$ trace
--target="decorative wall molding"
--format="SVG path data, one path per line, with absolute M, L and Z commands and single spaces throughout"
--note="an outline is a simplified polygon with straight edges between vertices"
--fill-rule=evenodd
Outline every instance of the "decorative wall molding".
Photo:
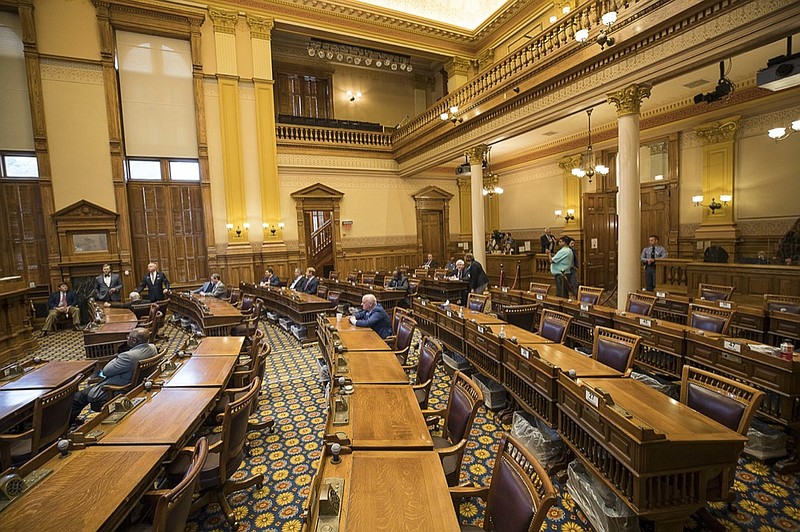
M 349 252 L 357 251 L 361 248 L 368 247 L 378 247 L 382 248 L 391 247 L 399 247 L 416 248 L 416 238 L 405 235 L 382 236 L 366 237 L 347 237 L 344 234 L 340 243 L 343 250 Z
M 337 157 L 314 154 L 278 153 L 278 164 L 279 170 L 285 167 L 292 167 L 305 168 L 317 170 L 324 168 L 343 170 L 365 170 L 397 173 L 398 167 L 396 161 L 389 159 L 373 159 L 349 157 Z
M 782 236 L 790 230 L 796 222 L 799 217 L 787 217 L 783 218 L 771 218 L 763 219 L 738 220 L 737 225 L 740 236 L 745 237 L 759 237 L 767 235 L 778 236 Z
M 740 122 L 737 137 L 740 139 L 752 137 L 765 136 L 768 130 L 777 127 L 786 127 L 791 121 L 800 119 L 800 105 L 790 108 L 743 119 Z
M 40 61 L 42 79 L 46 81 L 56 81 L 96 85 L 103 85 L 103 73 L 101 65 L 63 59 L 57 59 L 47 58 Z
M 377 176 L 373 174 L 365 175 L 353 175 L 352 171 L 343 175 L 338 173 L 334 175 L 326 173 L 324 181 L 327 186 L 339 189 L 350 189 L 401 190 L 408 191 L 409 196 L 418 190 L 420 184 L 418 180 L 405 180 L 396 176 Z M 287 175 L 280 171 L 280 186 L 294 190 L 303 188 L 320 181 L 319 172 L 300 175 Z M 455 181 L 426 181 L 430 184 L 435 184 L 455 195 L 456 185 Z

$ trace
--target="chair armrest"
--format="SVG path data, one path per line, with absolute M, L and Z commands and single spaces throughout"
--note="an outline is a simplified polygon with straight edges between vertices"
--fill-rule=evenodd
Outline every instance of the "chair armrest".
M 484 486 L 478 486 L 467 485 L 463 486 L 449 487 L 450 495 L 453 500 L 457 500 L 465 498 L 479 497 L 485 501 L 488 499 L 489 488 Z
M 141 502 L 146 506 L 152 509 L 157 503 L 160 498 L 168 495 L 172 491 L 165 489 L 161 489 L 159 490 L 154 490 L 148 491 L 143 494 L 141 498 Z
M 391 347 L 392 347 L 397 344 L 396 343 L 397 338 L 396 335 L 391 335 L 387 337 L 383 340 Z
M 29 438 L 33 436 L 34 430 L 30 429 L 22 433 L 14 434 L 0 434 L 0 443 L 5 443 L 9 444 L 21 439 Z
M 103 389 L 108 391 L 115 392 L 126 392 L 130 390 L 131 388 L 131 384 L 121 385 L 113 385 L 105 384 L 104 386 L 103 384 Z
M 226 389 L 222 391 L 227 395 L 229 395 L 231 400 L 233 400 L 235 395 L 235 394 L 245 392 L 246 392 L 251 388 L 248 386 L 242 386 L 244 387 L 234 388 L 226 388 Z
M 429 379 L 429 380 L 423 383 L 419 384 L 415 384 L 411 385 L 413 391 L 414 390 L 424 390 L 429 387 L 432 382 L 432 379 Z
M 404 364 L 406 365 L 401 365 L 402 369 L 405 371 L 415 370 L 418 366 L 418 364 Z
M 427 427 L 434 427 L 438 426 L 440 422 L 444 419 L 443 415 L 445 411 L 444 409 L 425 409 L 421 411 L 426 423 Z
M 460 441 L 456 445 L 452 445 L 448 447 L 434 449 L 442 460 L 446 457 L 456 455 L 462 453 L 466 447 L 467 440 L 465 439 Z

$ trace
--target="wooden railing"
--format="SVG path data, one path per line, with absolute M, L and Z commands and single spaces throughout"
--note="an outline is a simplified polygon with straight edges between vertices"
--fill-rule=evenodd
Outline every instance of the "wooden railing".
M 321 254 L 330 252 L 331 245 L 333 240 L 333 228 L 331 220 L 327 220 L 317 229 L 311 233 L 309 245 L 310 245 L 309 254 L 316 260 Z
M 687 265 L 692 262 L 690 259 L 671 259 L 660 259 L 656 261 L 656 286 L 657 290 L 677 294 L 687 294 L 688 280 L 687 269 Z
M 287 143 L 294 144 L 306 144 L 310 146 L 329 146 L 363 148 L 372 150 L 391 151 L 392 144 L 391 139 L 391 133 L 360 131 L 345 129 L 337 129 L 322 127 L 303 125 L 277 124 L 276 131 L 278 144 Z

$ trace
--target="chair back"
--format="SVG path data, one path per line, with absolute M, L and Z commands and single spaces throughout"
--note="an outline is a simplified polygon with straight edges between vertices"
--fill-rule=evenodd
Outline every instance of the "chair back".
M 422 278 L 426 278 L 428 277 L 430 272 L 429 269 L 425 268 L 416 268 L 414 271 L 414 277 Z
M 470 293 L 467 300 L 467 308 L 474 311 L 479 312 L 483 312 L 488 299 L 488 295 L 478 294 L 474 293 Z
M 198 485 L 199 477 L 208 455 L 208 441 L 206 437 L 201 437 L 196 443 L 189 468 L 180 482 L 167 493 L 159 497 L 156 503 L 153 519 L 153 532 L 169 532 L 185 529 L 187 519 L 191 509 L 192 497 Z
M 500 312 L 501 318 L 510 324 L 529 331 L 534 331 L 534 318 L 539 306 L 538 304 L 527 304 L 525 305 L 511 305 L 502 307 Z
M 731 286 L 719 285 L 700 283 L 698 286 L 697 298 L 708 301 L 729 301 L 735 288 Z
M 593 305 L 599 304 L 600 299 L 604 293 L 604 289 L 595 287 L 585 286 L 580 286 L 578 289 L 577 298 L 579 302 L 592 304 Z
M 221 447 L 219 459 L 219 482 L 222 486 L 239 467 L 244 457 L 244 447 L 248 429 L 248 422 L 253 404 L 260 390 L 261 382 L 260 377 L 255 377 L 250 384 L 250 388 L 240 399 L 230 402 L 226 405 L 223 417 Z
M 354 270 L 349 273 L 348 274 L 346 280 L 350 283 L 356 282 L 358 279 L 359 272 L 356 270 Z
M 392 277 L 388 275 L 385 275 L 383 281 L 383 287 L 385 288 L 389 288 L 389 286 L 392 280 Z
M 396 305 L 393 309 L 392 318 L 392 334 L 397 335 L 398 328 L 401 320 L 404 318 L 410 318 L 411 316 L 409 311 Z
M 145 379 L 151 376 L 155 372 L 165 355 L 166 351 L 163 350 L 152 357 L 138 361 L 133 371 L 131 384 L 128 389 L 132 389 L 143 383 Z
M 341 295 L 340 291 L 329 290 L 327 296 L 328 301 L 333 305 L 331 306 L 338 306 Z
M 404 364 L 410 347 L 413 340 L 414 333 L 418 323 L 413 319 L 407 316 L 400 320 L 397 331 L 394 349 L 399 352 L 403 352 L 402 357 L 401 364 Z
M 158 318 L 159 307 L 158 303 L 152 303 L 149 305 L 149 309 L 147 318 L 147 322 L 140 326 L 149 328 L 153 326 Z
M 448 274 L 449 273 L 447 269 L 438 268 L 434 270 L 434 273 L 433 278 L 437 280 L 441 280 L 447 278 Z
M 363 273 L 361 277 L 361 284 L 370 285 L 374 285 L 376 277 L 374 273 L 370 272 L 368 273 Z
M 256 300 L 255 296 L 250 294 L 243 294 L 240 301 L 240 305 L 239 309 L 241 313 L 246 315 L 251 313 Z
M 631 334 L 600 326 L 596 326 L 594 332 L 594 339 L 592 357 L 598 361 L 626 375 L 630 373 L 636 351 L 639 347 L 641 342 L 641 337 L 636 335 Z
M 746 435 L 751 421 L 764 397 L 765 393 L 745 384 L 684 364 L 682 375 L 680 402 L 716 421 L 742 435 Z
M 458 370 L 453 377 L 449 398 L 444 420 L 443 437 L 453 444 L 457 443 L 468 438 L 473 422 L 478 410 L 483 404 L 484 400 L 482 392 L 474 382 Z
M 528 532 L 539 531 L 548 512 L 555 502 L 557 493 L 546 471 L 531 452 L 518 440 L 505 432 L 501 439 L 492 475 L 484 518 L 484 529 L 507 532 Z
M 543 309 L 541 313 L 538 334 L 543 337 L 548 339 L 556 343 L 563 343 L 566 337 L 570 324 L 574 316 L 548 309 Z
M 409 284 L 408 295 L 409 299 L 413 298 L 413 297 L 417 296 L 419 285 L 420 284 L 419 280 L 408 278 L 408 286 Z
M 689 326 L 706 331 L 722 334 L 726 334 L 733 316 L 734 310 L 715 307 L 710 307 L 699 305 L 689 304 L 688 324 Z
M 652 295 L 632 292 L 628 294 L 625 311 L 628 312 L 648 316 L 650 315 L 657 299 L 656 297 Z
M 156 343 L 156 339 L 162 323 L 163 323 L 163 314 L 160 310 L 156 312 L 154 321 L 150 324 L 149 329 L 148 342 L 154 344 Z
M 540 294 L 544 296 L 547 296 L 551 288 L 551 284 L 531 282 L 529 286 L 529 292 L 536 294 Z
M 332 280 L 338 280 L 339 278 L 339 272 L 334 270 L 333 270 L 329 272 L 329 279 Z
M 80 383 L 85 376 L 78 374 L 68 383 L 37 398 L 34 404 L 33 431 L 31 446 L 31 456 L 35 456 L 40 450 L 56 441 L 67 432 L 70 422 L 70 414 L 72 407 L 72 399 L 76 392 Z
M 793 314 L 800 314 L 800 297 L 779 295 L 775 294 L 764 294 L 764 310 L 768 311 L 785 312 Z
M 238 305 L 240 300 L 241 294 L 240 290 L 237 288 L 233 288 L 231 291 L 229 299 L 230 304 L 234 306 L 235 307 Z
M 323 299 L 327 299 L 328 289 L 328 287 L 322 284 L 319 284 L 317 290 L 317 297 L 319 297 Z
M 246 353 L 250 359 L 254 359 L 259 351 L 260 346 L 264 339 L 265 333 L 260 329 L 256 329 L 253 333 L 249 340 L 249 346 L 247 341 L 243 345 L 243 352 L 246 347 Z
M 428 404 L 430 389 L 436 368 L 441 361 L 443 353 L 443 346 L 438 340 L 428 336 L 422 339 L 418 359 L 418 363 L 416 371 L 416 385 L 425 385 L 424 398 L 419 402 L 421 409 L 426 409 Z

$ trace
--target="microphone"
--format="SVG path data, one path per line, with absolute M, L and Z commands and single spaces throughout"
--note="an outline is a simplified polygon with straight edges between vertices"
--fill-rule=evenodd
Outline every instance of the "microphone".
M 338 443 L 333 443 L 331 446 L 331 450 L 332 456 L 330 462 L 332 464 L 337 464 L 341 462 L 340 454 L 341 450 L 341 445 Z
M 69 453 L 70 440 L 66 439 L 60 439 L 57 444 L 57 448 L 59 451 L 62 458 L 67 456 Z
M 577 375 L 577 374 L 575 369 L 571 369 L 568 371 L 568 375 L 570 379 L 575 380 Z

